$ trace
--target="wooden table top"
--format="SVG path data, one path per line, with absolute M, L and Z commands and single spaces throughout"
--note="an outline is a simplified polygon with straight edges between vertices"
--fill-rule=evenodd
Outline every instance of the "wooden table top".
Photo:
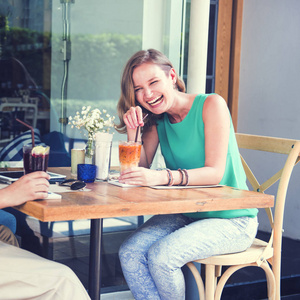
M 273 207 L 274 203 L 274 196 L 250 191 L 241 190 L 229 187 L 219 187 L 184 189 L 165 189 L 159 190 L 146 187 L 136 187 L 124 188 L 113 185 L 106 182 L 97 182 L 86 185 L 92 191 L 70 192 L 62 193 L 62 200 L 44 200 L 30 201 L 22 205 L 15 207 L 18 210 L 45 222 L 54 221 L 61 221 L 83 219 L 95 219 L 113 217 L 149 215 L 203 211 L 226 210 L 248 208 L 258 208 Z M 70 173 L 70 168 L 49 168 L 49 171 L 69 175 Z

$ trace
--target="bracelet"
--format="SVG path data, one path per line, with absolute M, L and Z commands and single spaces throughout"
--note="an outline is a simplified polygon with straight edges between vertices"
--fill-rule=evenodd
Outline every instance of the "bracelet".
M 182 185 L 184 180 L 184 174 L 183 169 L 182 171 L 179 167 L 178 171 L 180 172 L 181 176 L 181 180 L 179 184 L 177 185 Z
M 186 169 L 181 170 L 183 171 L 186 177 L 186 181 L 185 185 L 186 187 L 189 183 L 189 178 L 188 173 Z
M 174 179 L 172 173 L 169 169 L 166 169 L 166 172 L 167 170 L 169 180 L 167 185 L 170 186 L 172 186 L 174 182 Z

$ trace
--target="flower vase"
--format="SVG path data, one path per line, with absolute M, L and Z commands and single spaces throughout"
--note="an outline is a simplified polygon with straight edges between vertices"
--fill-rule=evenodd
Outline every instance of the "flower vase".
M 95 147 L 94 140 L 91 138 L 89 138 L 86 144 L 85 151 L 85 163 L 88 164 L 94 164 L 95 162 Z
M 105 132 L 97 132 L 95 135 L 95 163 L 97 167 L 97 169 L 96 178 L 102 180 L 108 180 L 109 178 L 109 174 L 111 157 L 111 153 L 113 134 Z

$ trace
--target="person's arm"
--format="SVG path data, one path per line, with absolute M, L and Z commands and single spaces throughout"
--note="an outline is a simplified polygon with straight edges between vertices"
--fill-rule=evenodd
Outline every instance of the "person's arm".
M 31 200 L 42 199 L 46 198 L 48 194 L 50 176 L 47 173 L 40 171 L 34 172 L 23 176 L 19 179 L 7 187 L 0 190 L 0 209 L 11 206 L 15 206 L 20 205 L 26 202 Z
M 127 136 L 128 141 L 135 141 L 136 131 L 138 127 L 139 126 L 144 126 L 142 110 L 140 106 L 135 106 L 137 107 L 132 107 L 124 114 L 123 119 L 124 122 L 126 126 Z M 139 131 L 137 141 L 141 141 L 141 131 Z
M 142 138 L 143 144 L 142 146 L 141 157 L 139 165 L 141 167 L 150 168 L 157 150 L 159 142 L 159 140 L 156 126 L 154 124 L 153 126 L 143 133 Z
M 140 161 L 138 166 L 149 168 L 155 155 L 159 142 L 157 133 L 156 126 L 152 126 L 151 128 L 147 129 L 147 131 L 143 132 L 143 136 L 141 136 L 141 129 L 138 133 L 137 141 L 143 142 Z M 136 136 L 136 132 L 139 126 L 142 127 L 144 126 L 142 109 L 139 105 L 135 107 L 131 107 L 124 115 L 123 120 L 126 125 L 127 135 L 127 141 L 134 141 Z
M 143 141 L 140 160 L 139 167 L 135 168 L 131 168 L 126 170 L 121 174 L 119 178 L 119 182 L 127 183 L 131 184 L 148 186 L 153 185 L 168 184 L 168 177 L 165 171 L 158 171 L 149 169 L 151 165 L 155 155 L 159 142 L 157 130 L 155 125 L 144 131 L 142 137 L 140 130 L 138 136 L 137 141 Z M 141 107 L 137 106 L 138 107 L 131 107 L 124 115 L 123 120 L 126 125 L 128 141 L 132 141 L 135 139 L 136 131 L 138 126 L 144 126 L 143 117 Z
M 189 185 L 210 185 L 219 184 L 224 174 L 228 149 L 230 126 L 230 117 L 227 105 L 224 99 L 218 95 L 209 95 L 205 102 L 203 109 L 203 120 L 205 128 L 205 167 L 187 170 Z M 166 170 L 157 171 L 153 170 L 148 170 L 144 168 L 134 168 L 125 171 L 121 176 L 119 180 L 124 183 L 147 186 L 148 185 L 164 185 L 168 184 L 170 178 Z M 181 173 L 176 170 L 171 170 L 174 185 L 180 184 L 182 177 Z M 146 157 L 152 157 L 152 152 L 147 153 L 147 147 L 145 144 Z M 187 180 L 186 176 L 184 176 L 183 184 L 185 184 Z M 143 142 L 148 144 L 148 139 Z M 149 143 L 151 144 L 151 139 L 149 139 Z
M 188 170 L 189 185 L 208 185 L 219 184 L 224 174 L 226 163 L 228 148 L 230 128 L 230 117 L 227 105 L 224 99 L 218 95 L 209 95 L 205 102 L 203 109 L 203 120 L 205 128 L 205 167 Z

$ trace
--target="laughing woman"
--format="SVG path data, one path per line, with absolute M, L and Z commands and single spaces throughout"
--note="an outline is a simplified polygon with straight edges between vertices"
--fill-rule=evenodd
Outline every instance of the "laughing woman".
M 142 133 L 138 138 L 143 144 L 139 167 L 129 169 L 122 172 L 119 181 L 124 183 L 147 186 L 154 185 L 208 185 L 221 184 L 247 190 L 246 177 L 240 159 L 233 126 L 227 106 L 223 98 L 216 94 L 186 94 L 184 83 L 179 77 L 168 58 L 156 49 L 136 52 L 128 61 L 123 72 L 118 110 L 120 119 L 118 130 L 127 134 L 128 140 L 134 140 L 137 126 L 143 127 Z M 250 246 L 257 232 L 257 209 L 241 209 L 243 210 L 219 211 L 154 216 L 134 232 L 121 246 L 119 254 L 124 275 L 130 289 L 136 299 L 185 299 L 185 286 L 181 267 L 190 261 L 226 253 L 243 251 Z M 150 167 L 159 144 L 168 169 L 153 171 Z M 149 115 L 143 122 L 144 114 Z

